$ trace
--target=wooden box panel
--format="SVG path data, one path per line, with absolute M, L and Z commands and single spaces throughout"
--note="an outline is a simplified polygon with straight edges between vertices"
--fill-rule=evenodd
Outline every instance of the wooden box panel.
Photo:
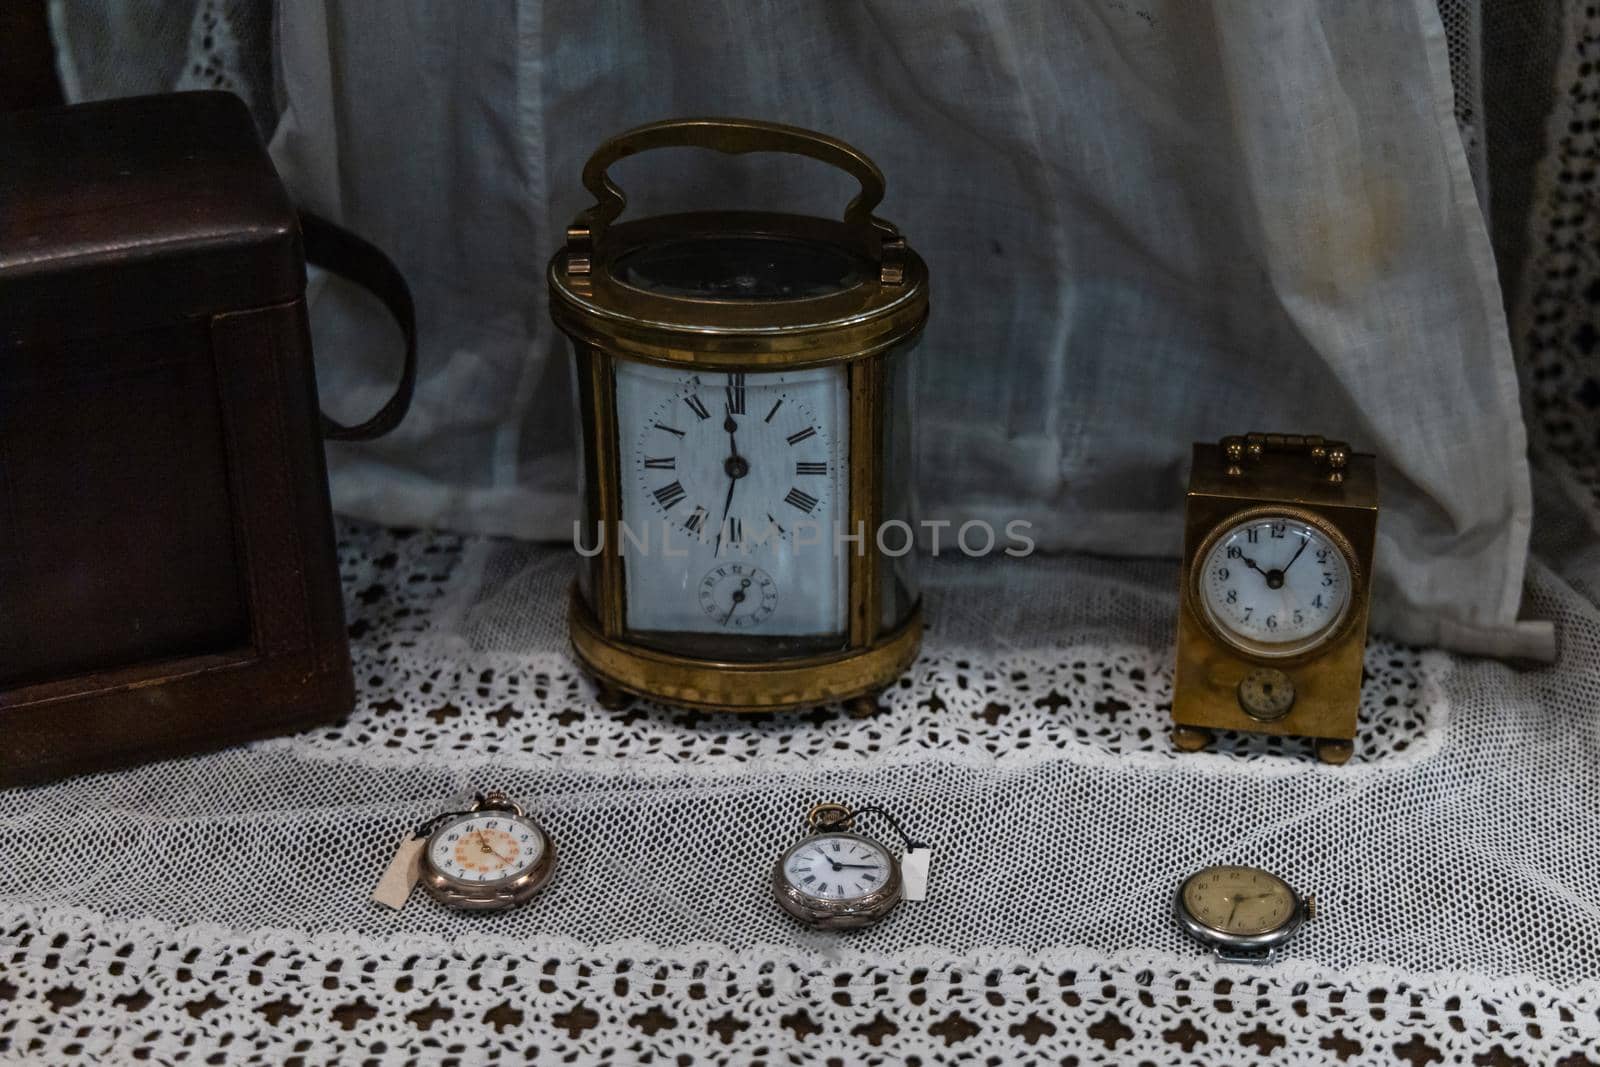
M 13 687 L 65 676 L 178 656 L 242 649 L 249 644 L 249 619 L 238 573 L 217 382 L 205 323 L 186 323 L 178 327 L 147 330 L 106 343 L 101 340 L 22 348 L 0 354 L 6 372 L 0 383 L 0 523 L 0 646 L 0 687 Z M 170 567 L 179 560 L 188 580 L 174 583 Z M 29 461 L 39 455 L 60 456 L 58 464 Z
M 353 697 L 305 307 L 302 239 L 296 215 L 241 103 L 226 93 L 183 93 L 0 117 L 0 358 L 0 787 L 216 747 L 347 714 Z

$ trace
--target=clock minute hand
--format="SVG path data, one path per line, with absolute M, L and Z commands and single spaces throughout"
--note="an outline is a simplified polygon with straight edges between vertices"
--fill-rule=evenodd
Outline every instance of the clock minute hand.
M 479 831 L 476 835 L 479 841 L 480 847 L 483 851 L 490 853 L 503 862 L 510 862 L 508 858 L 502 855 L 489 844 L 482 831 Z
M 1303 553 L 1308 545 L 1310 539 L 1308 535 L 1302 534 L 1302 544 L 1288 563 L 1281 570 L 1284 574 L 1289 570 Z
M 719 555 L 723 532 L 726 527 L 727 518 L 738 479 L 734 477 L 730 477 L 722 515 L 718 525 L 718 531 L 713 556 Z
M 746 598 L 744 591 L 750 584 L 750 578 L 742 579 L 740 588 L 735 590 L 732 594 L 730 608 L 727 614 L 724 618 L 722 623 L 725 627 L 731 619 L 732 614 L 736 611 L 739 604 L 743 602 Z
M 1264 578 L 1267 578 L 1267 572 L 1263 571 L 1251 558 L 1244 556 L 1241 551 L 1240 557 L 1247 566 L 1254 570 Z
M 736 484 L 748 465 L 738 453 L 736 441 L 737 424 L 730 411 L 725 415 L 724 429 L 729 435 L 731 455 L 724 465 L 729 478 L 729 483 L 713 553 L 714 557 L 720 554 L 720 548 Z

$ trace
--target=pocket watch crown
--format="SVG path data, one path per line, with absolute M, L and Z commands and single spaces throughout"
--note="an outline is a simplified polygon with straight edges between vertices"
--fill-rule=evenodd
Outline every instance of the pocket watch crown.
M 815 831 L 846 831 L 852 828 L 854 816 L 850 808 L 840 802 L 819 802 L 811 808 L 807 817 L 808 824 Z
M 492 789 L 478 795 L 472 810 L 502 810 L 521 815 L 523 810 L 502 791 L 497 789 Z

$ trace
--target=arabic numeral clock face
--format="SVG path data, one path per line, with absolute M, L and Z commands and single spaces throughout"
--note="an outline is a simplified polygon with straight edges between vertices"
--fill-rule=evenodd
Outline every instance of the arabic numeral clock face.
M 629 535 L 618 539 L 624 562 L 627 626 L 634 631 L 796 637 L 842 634 L 846 629 L 846 553 L 833 551 L 834 526 L 848 515 L 848 396 L 844 368 L 835 366 L 777 373 L 712 372 L 617 361 L 618 440 L 622 443 L 622 519 Z
M 1345 549 L 1318 524 L 1288 515 L 1257 515 L 1223 530 L 1203 557 L 1195 589 L 1207 618 L 1221 637 L 1242 650 L 1261 656 L 1290 656 L 1312 650 L 1334 635 L 1348 616 L 1352 597 L 1352 568 Z
M 774 891 L 780 905 L 794 917 L 813 926 L 835 928 L 867 925 L 883 917 L 900 901 L 901 885 L 897 861 L 876 841 L 850 833 L 820 833 L 800 841 L 780 858 L 774 873 Z
M 1225 961 L 1256 964 L 1271 962 L 1300 927 L 1318 914 L 1314 896 L 1301 896 L 1279 877 L 1259 868 L 1220 864 L 1200 871 L 1185 880 L 1177 895 L 1175 910 L 1180 927 Z
M 1206 926 L 1226 934 L 1242 936 L 1264 934 L 1281 928 L 1291 919 L 1299 904 L 1292 890 L 1279 878 L 1263 870 L 1239 866 L 1220 866 L 1207 869 L 1183 885 L 1182 904 L 1189 914 L 1202 921 Z
M 522 902 L 547 882 L 553 870 L 553 847 L 545 831 L 533 819 L 507 811 L 489 810 L 464 814 L 432 832 L 424 849 L 424 885 L 433 896 L 453 906 L 471 908 L 509 907 Z

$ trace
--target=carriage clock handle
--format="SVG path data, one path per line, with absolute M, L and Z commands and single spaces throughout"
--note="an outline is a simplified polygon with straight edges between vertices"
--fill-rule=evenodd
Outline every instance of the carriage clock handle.
M 844 222 L 859 231 L 866 255 L 878 263 L 880 283 L 895 286 L 903 283 L 905 241 L 893 224 L 871 215 L 884 196 L 885 178 L 876 164 L 853 146 L 821 133 L 778 123 L 736 118 L 692 118 L 661 121 L 637 127 L 606 141 L 591 156 L 583 169 L 582 183 L 596 197 L 596 203 L 579 214 L 567 231 L 567 274 L 580 276 L 589 274 L 607 227 L 621 214 L 627 202 L 622 190 L 608 176 L 610 166 L 626 157 L 650 150 L 668 147 L 699 147 L 731 154 L 777 152 L 805 156 L 834 166 L 857 178 L 861 190 L 845 209 Z

